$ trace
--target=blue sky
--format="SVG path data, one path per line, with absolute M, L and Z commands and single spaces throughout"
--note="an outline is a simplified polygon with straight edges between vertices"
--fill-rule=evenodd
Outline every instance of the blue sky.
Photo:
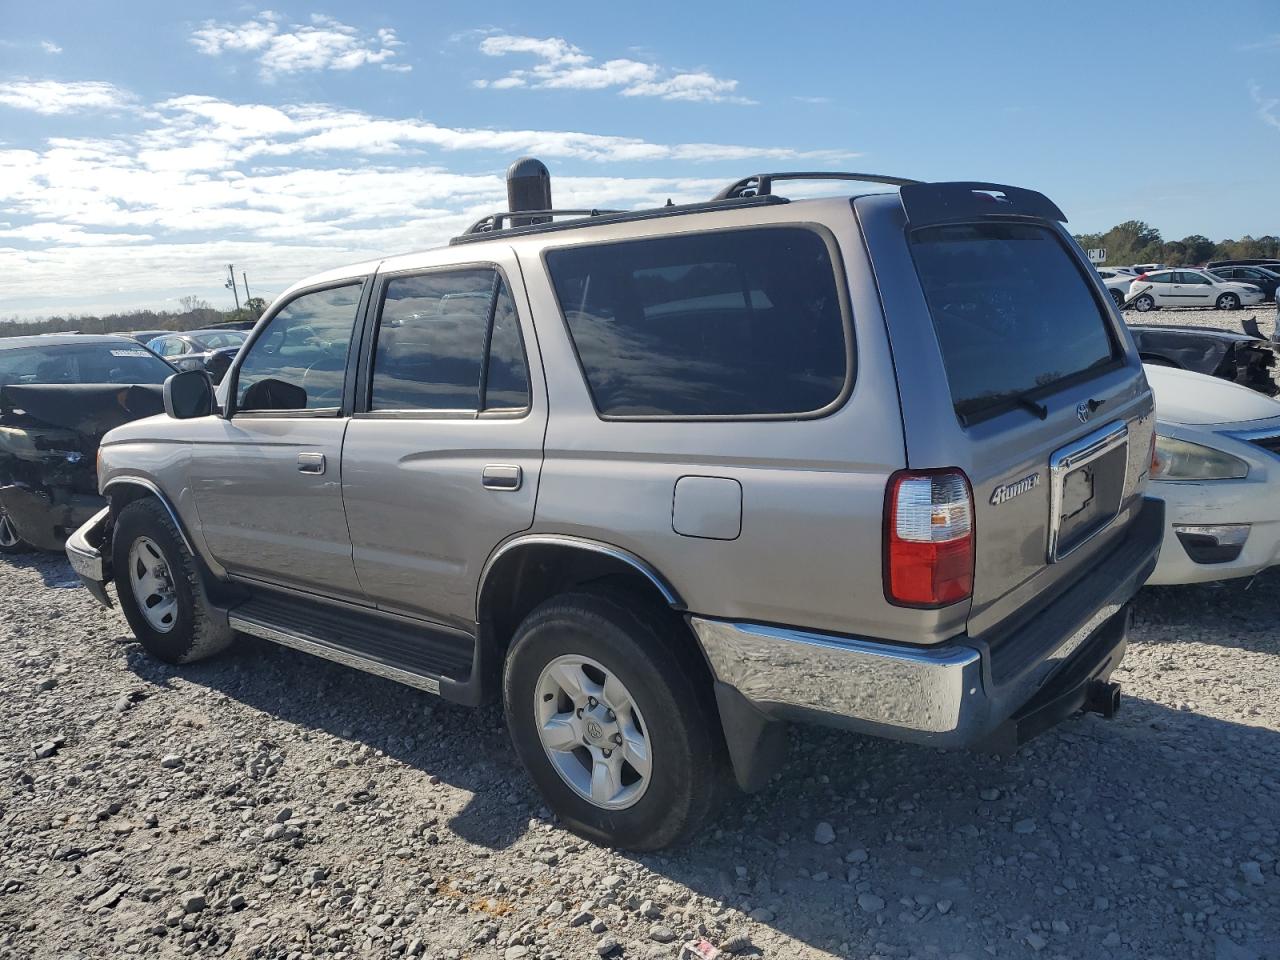
M 628 206 L 707 197 L 722 183 L 762 169 L 853 169 L 932 179 L 981 179 L 1041 188 L 1063 206 L 1076 232 L 1100 230 L 1127 219 L 1145 219 L 1171 239 L 1201 231 L 1213 239 L 1280 233 L 1280 26 L 1274 2 L 1170 3 L 1151 16 L 1133 17 L 1108 4 L 815 2 L 787 12 L 717 3 L 645 3 L 642 11 L 597 3 L 369 4 L 26 3 L 4 0 L 0 38 L 0 317 L 169 306 L 188 293 L 230 306 L 222 281 L 228 261 L 247 271 L 254 293 L 270 297 L 299 277 L 342 262 L 437 245 L 481 213 L 503 206 L 502 172 L 515 156 L 532 152 L 550 165 L 558 205 Z

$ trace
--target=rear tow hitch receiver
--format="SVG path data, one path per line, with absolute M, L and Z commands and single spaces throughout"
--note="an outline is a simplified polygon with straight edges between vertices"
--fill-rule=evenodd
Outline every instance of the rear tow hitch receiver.
M 1112 681 L 1094 680 L 1089 684 L 1083 708 L 1085 712 L 1095 713 L 1107 719 L 1111 719 L 1118 713 L 1121 702 L 1121 685 Z

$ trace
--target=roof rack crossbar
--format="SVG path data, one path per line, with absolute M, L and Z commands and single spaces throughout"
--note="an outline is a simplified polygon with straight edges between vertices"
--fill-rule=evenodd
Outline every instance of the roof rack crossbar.
M 504 222 L 517 218 L 532 222 L 537 221 L 546 222 L 555 217 L 593 217 L 624 212 L 619 210 L 594 209 L 556 209 L 505 211 L 488 215 L 475 222 L 464 232 L 463 236 L 504 230 Z
M 739 180 L 720 191 L 713 199 L 720 200 L 743 197 L 768 195 L 772 193 L 773 182 L 780 180 L 844 180 L 902 186 L 921 182 L 913 179 L 883 175 L 845 172 L 800 171 L 756 174 Z

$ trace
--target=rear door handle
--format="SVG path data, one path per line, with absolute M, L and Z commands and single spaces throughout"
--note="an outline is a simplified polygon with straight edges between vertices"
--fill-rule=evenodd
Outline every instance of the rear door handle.
M 519 490 L 522 484 L 522 469 L 519 465 L 499 464 L 491 464 L 484 467 L 482 474 L 482 483 L 484 487 L 495 490 L 514 491 Z
M 324 454 L 316 452 L 305 452 L 297 454 L 297 468 L 300 473 L 315 475 L 321 475 L 325 473 L 326 467 L 326 459 Z

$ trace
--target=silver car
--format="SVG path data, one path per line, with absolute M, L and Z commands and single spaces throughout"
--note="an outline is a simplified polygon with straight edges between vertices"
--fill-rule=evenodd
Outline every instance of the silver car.
M 790 201 L 777 191 L 780 174 L 747 178 L 708 202 L 629 212 L 549 211 L 550 196 L 485 219 L 444 248 L 332 270 L 291 287 L 263 316 L 214 396 L 203 373 L 179 373 L 166 384 L 167 415 L 118 428 L 103 441 L 100 480 L 111 506 L 74 535 L 67 552 L 87 585 L 105 602 L 110 579 L 137 638 L 157 657 L 179 664 L 219 651 L 244 632 L 404 682 L 464 705 L 501 697 L 515 748 L 549 805 L 575 830 L 606 843 L 651 850 L 688 838 L 710 815 L 725 783 L 760 790 L 780 764 L 787 721 L 814 722 L 938 747 L 1013 746 L 1083 708 L 1111 715 L 1120 695 L 1109 678 L 1125 649 L 1129 599 L 1152 570 L 1162 534 L 1162 504 L 1144 497 L 1153 437 L 1152 399 L 1136 351 L 1105 290 L 1049 199 L 1018 187 L 821 174 L 850 184 L 844 197 Z

